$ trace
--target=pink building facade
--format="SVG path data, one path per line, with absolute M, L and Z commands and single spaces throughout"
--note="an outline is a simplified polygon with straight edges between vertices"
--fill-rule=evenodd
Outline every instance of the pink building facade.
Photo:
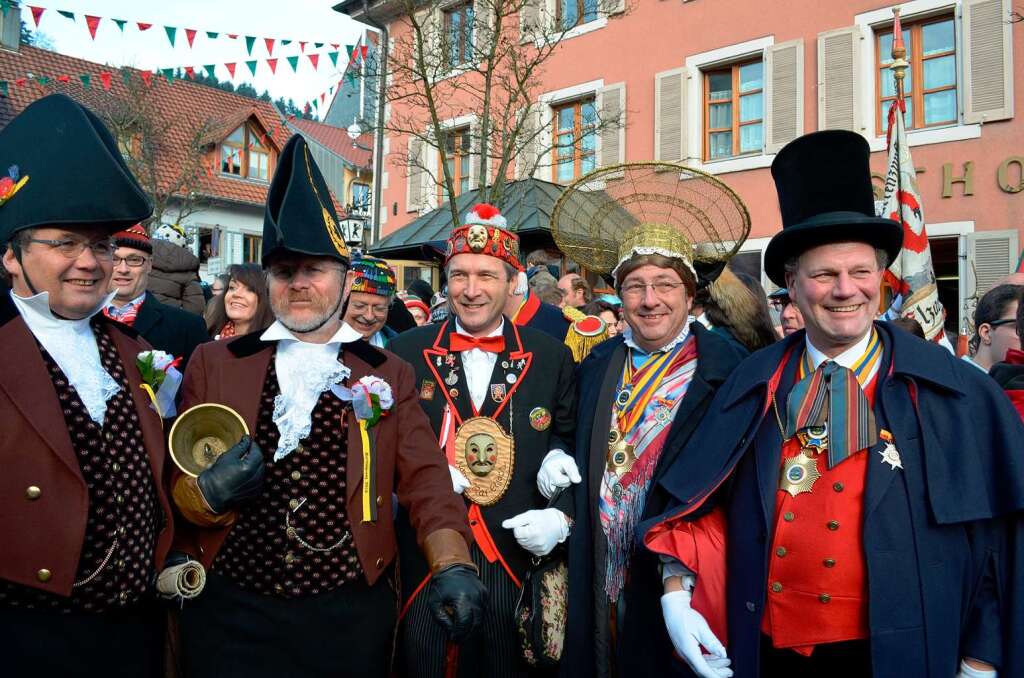
M 948 314 L 947 329 L 959 330 L 977 299 L 993 281 L 1015 268 L 1024 238 L 1024 87 L 1014 86 L 1024 81 L 1024 23 L 1014 23 L 1011 0 L 915 0 L 897 5 L 878 0 L 846 0 L 842 2 L 794 2 L 743 0 L 632 0 L 624 5 L 606 0 L 535 0 L 557 21 L 577 21 L 548 63 L 535 102 L 542 124 L 572 124 L 594 111 L 619 113 L 625 127 L 614 134 L 599 132 L 579 150 L 574 163 L 541 162 L 534 177 L 562 184 L 596 164 L 657 159 L 679 161 L 716 175 L 737 191 L 749 208 L 754 226 L 735 265 L 762 277 L 762 250 L 782 225 L 769 168 L 779 148 L 794 137 L 820 129 L 846 128 L 864 135 L 873 149 L 872 164 L 879 188 L 886 161 L 884 115 L 892 85 L 887 63 L 895 7 L 900 7 L 909 59 L 909 137 L 942 299 Z M 384 137 L 380 229 L 385 236 L 438 205 L 437 197 L 406 164 L 407 138 Z M 388 2 L 369 3 L 368 11 L 347 2 L 338 7 L 360 20 L 383 17 L 395 39 L 404 27 L 387 19 Z M 820 171 L 829 172 L 829 158 L 821 158 Z M 453 118 L 452 126 L 470 122 Z

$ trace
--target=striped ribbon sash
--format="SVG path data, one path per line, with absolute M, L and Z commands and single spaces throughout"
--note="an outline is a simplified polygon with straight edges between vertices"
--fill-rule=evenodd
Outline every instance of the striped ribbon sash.
M 862 387 L 875 373 L 881 358 L 882 346 L 878 332 L 873 330 L 871 339 L 863 356 L 854 364 L 853 369 L 843 367 L 831 360 L 825 361 L 811 372 L 809 358 L 805 351 L 800 367 L 799 380 L 790 393 L 787 402 L 787 424 L 785 432 L 787 440 L 803 429 L 827 424 L 827 439 L 828 467 L 832 468 L 859 450 L 873 446 L 878 441 L 878 431 L 872 410 Z

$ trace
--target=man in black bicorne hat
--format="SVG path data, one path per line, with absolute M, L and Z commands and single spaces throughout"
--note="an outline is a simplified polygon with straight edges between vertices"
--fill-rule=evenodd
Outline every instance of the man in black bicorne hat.
M 171 544 L 171 512 L 164 481 L 165 447 L 160 418 L 144 390 L 137 356 L 148 347 L 131 328 L 109 320 L 100 312 L 113 295 L 107 292 L 112 275 L 113 233 L 151 216 L 152 206 L 123 161 L 114 139 L 96 116 L 66 96 L 52 95 L 35 102 L 0 132 L 0 163 L 6 168 L 0 183 L 0 241 L 4 246 L 3 267 L 12 289 L 0 292 L 0 543 L 0 652 L 4 676 L 160 676 L 162 669 L 163 626 L 161 609 L 153 602 L 152 585 Z
M 469 530 L 461 503 L 453 493 L 443 454 L 432 439 L 428 421 L 417 403 L 412 368 L 393 354 L 370 346 L 355 329 L 343 322 L 340 311 L 353 279 L 349 251 L 340 233 L 329 190 L 302 137 L 295 134 L 282 151 L 268 195 L 263 234 L 263 260 L 275 322 L 266 330 L 198 347 L 186 372 L 182 410 L 200 403 L 219 403 L 238 411 L 252 433 L 196 477 L 175 473 L 173 495 L 183 517 L 175 546 L 201 562 L 209 572 L 204 592 L 183 606 L 180 625 L 186 674 L 191 678 L 361 676 L 385 678 L 388 674 L 397 617 L 393 491 L 411 517 L 420 546 L 434 575 L 428 597 L 431 615 L 450 637 L 460 639 L 471 632 L 482 617 L 486 594 L 468 553 Z
M 1021 609 L 1007 545 L 1020 543 L 1016 514 L 1024 505 L 1020 450 L 1024 428 L 1006 398 L 990 380 L 937 345 L 925 344 L 876 320 L 882 273 L 901 248 L 901 224 L 874 216 L 867 142 L 853 132 L 829 131 L 802 136 L 781 150 L 772 165 L 784 226 L 765 250 L 765 270 L 776 285 L 785 286 L 804 319 L 806 328 L 744 360 L 720 389 L 699 429 L 659 484 L 673 499 L 664 514 L 640 526 L 645 546 L 681 562 L 689 570 L 666 580 L 662 611 L 675 649 L 700 676 L 732 675 L 702 655 L 699 647 L 726 649 L 736 676 L 828 675 L 837 676 L 970 676 L 1020 675 Z

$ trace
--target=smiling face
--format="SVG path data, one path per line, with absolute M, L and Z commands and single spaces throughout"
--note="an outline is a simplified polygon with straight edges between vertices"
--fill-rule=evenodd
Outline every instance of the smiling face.
M 113 265 L 111 260 L 98 260 L 90 247 L 86 247 L 79 256 L 73 259 L 67 257 L 50 244 L 26 242 L 22 247 L 22 259 L 20 264 L 9 247 L 3 257 L 4 266 L 11 278 L 14 293 L 22 297 L 28 297 L 34 294 L 25 278 L 30 281 L 36 292 L 49 292 L 49 306 L 55 315 L 70 319 L 85 318 L 97 308 L 108 293 Z M 106 230 L 87 228 L 72 230 L 57 228 L 36 228 L 29 231 L 30 238 L 40 240 L 79 240 L 93 242 L 107 239 L 110 235 Z
M 116 292 L 115 303 L 120 304 L 127 303 L 138 297 L 146 290 L 152 266 L 151 256 L 143 251 L 128 247 L 120 247 L 115 250 L 111 290 Z M 142 261 L 141 265 L 132 266 Z
M 383 328 L 387 319 L 389 307 L 389 300 L 384 296 L 362 292 L 351 292 L 344 320 L 364 337 L 368 339 Z
M 629 272 L 622 280 L 620 288 L 623 318 L 633 332 L 633 338 L 640 347 L 649 351 L 657 350 L 671 341 L 680 333 L 689 316 L 692 300 L 687 292 L 687 288 L 678 272 L 672 268 L 646 264 Z
M 472 472 L 478 476 L 485 476 L 493 470 L 497 460 L 497 447 L 495 439 L 487 434 L 479 433 L 469 437 L 466 443 L 465 454 L 467 464 Z
M 808 338 L 813 345 L 829 357 L 835 357 L 864 337 L 870 329 L 878 308 L 883 270 L 879 265 L 874 248 L 865 243 L 847 242 L 819 246 L 806 251 L 798 258 L 795 270 L 787 270 L 786 279 L 791 298 L 798 308 L 804 320 Z
M 236 326 L 247 327 L 254 317 L 258 306 L 258 297 L 256 292 L 239 280 L 232 279 L 229 284 L 224 296 L 226 316 L 234 322 Z
M 499 259 L 488 255 L 464 253 L 452 257 L 447 266 L 449 303 L 464 330 L 474 335 L 482 336 L 498 327 L 507 300 L 515 289 L 516 275 L 510 275 L 507 265 Z

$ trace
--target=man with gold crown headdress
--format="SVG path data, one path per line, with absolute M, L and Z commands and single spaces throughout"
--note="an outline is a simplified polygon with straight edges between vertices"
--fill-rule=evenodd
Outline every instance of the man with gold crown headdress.
M 612 275 L 627 327 L 621 335 L 597 346 L 580 366 L 576 462 L 581 482 L 574 488 L 576 527 L 569 558 L 569 622 L 562 676 L 685 675 L 663 626 L 651 622 L 659 618 L 663 576 L 673 574 L 676 563 L 660 563 L 657 555 L 633 548 L 635 528 L 645 516 L 661 513 L 665 499 L 654 490 L 657 481 L 693 433 L 719 386 L 742 359 L 742 353 L 726 340 L 695 321 L 690 312 L 696 291 L 710 283 L 746 236 L 750 221 L 740 200 L 719 181 L 678 165 L 642 163 L 599 170 L 579 180 L 564 193 L 552 216 L 552 231 L 561 249 L 590 270 Z M 540 474 L 537 488 L 546 496 L 569 484 L 566 476 L 550 477 Z M 694 264 L 694 245 L 698 238 L 711 242 L 712 259 Z M 708 198 L 719 199 L 722 208 L 712 216 L 701 209 Z

